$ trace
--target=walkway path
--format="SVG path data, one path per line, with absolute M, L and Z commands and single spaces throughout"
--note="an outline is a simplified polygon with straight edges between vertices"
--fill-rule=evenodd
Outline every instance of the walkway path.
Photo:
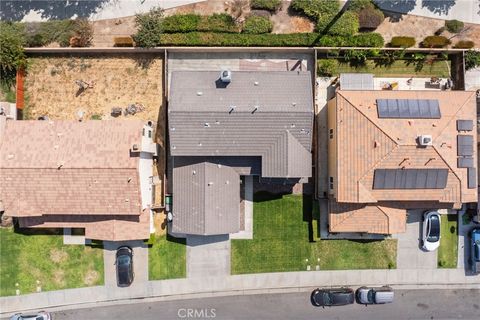
M 465 276 L 464 271 L 459 269 L 439 269 L 432 272 L 426 272 L 420 269 L 397 269 L 389 270 L 312 271 L 226 276 L 212 276 L 205 274 L 201 277 L 147 282 L 139 290 L 135 289 L 115 290 L 107 286 L 65 290 L 30 294 L 18 296 L 4 297 L 0 299 L 1 316 L 6 316 L 19 311 L 46 309 L 57 307 L 63 309 L 97 306 L 119 303 L 124 304 L 133 299 L 154 298 L 168 300 L 213 296 L 238 295 L 257 293 L 292 292 L 307 288 L 323 286 L 346 285 L 356 287 L 363 285 L 381 285 L 388 284 L 397 289 L 434 288 L 446 289 L 465 288 L 473 288 L 480 289 L 480 276 Z
M 187 235 L 187 278 L 204 278 L 210 276 L 218 276 L 216 277 L 227 276 L 230 274 L 230 241 L 228 235 L 208 236 L 199 236 Z

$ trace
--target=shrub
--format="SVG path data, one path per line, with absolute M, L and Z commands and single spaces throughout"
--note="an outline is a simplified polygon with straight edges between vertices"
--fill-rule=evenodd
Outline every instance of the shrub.
M 273 23 L 267 18 L 259 16 L 251 16 L 246 19 L 246 20 L 243 27 L 243 33 L 254 34 L 258 34 L 269 33 L 272 31 L 273 27 Z
M 449 21 L 445 21 L 445 26 L 448 31 L 452 33 L 456 33 L 460 32 L 463 28 L 464 27 L 464 23 L 462 21 L 456 20 L 447 20 Z
M 154 47 L 158 42 L 159 37 L 162 31 L 163 9 L 159 8 L 152 8 L 148 13 L 142 14 L 137 14 L 135 17 L 135 24 L 137 28 L 137 33 L 132 37 L 138 46 L 145 47 Z
M 296 11 L 304 14 L 315 21 L 322 15 L 330 15 L 335 14 L 339 11 L 340 7 L 338 0 L 331 0 L 327 1 L 323 0 L 293 0 L 290 5 L 291 8 Z
M 358 17 L 353 11 L 348 11 L 343 13 L 337 21 L 327 30 L 326 29 L 334 17 L 334 15 L 322 15 L 319 19 L 317 23 L 317 30 L 322 33 L 325 33 L 333 35 L 350 36 L 356 34 L 359 28 L 359 22 Z
M 114 46 L 117 47 L 132 47 L 134 46 L 134 42 L 132 38 L 133 37 L 128 36 L 126 37 L 114 37 Z
M 333 59 L 321 59 L 317 60 L 317 72 L 319 76 L 325 76 L 330 77 L 338 74 L 338 64 L 337 60 Z
M 470 50 L 465 53 L 465 66 L 466 70 L 469 70 L 476 67 L 480 66 L 480 51 L 479 51 Z
M 398 36 L 392 38 L 390 43 L 389 46 L 392 47 L 401 47 L 405 48 L 414 46 L 416 43 L 416 41 L 414 37 L 410 37 Z
M 0 22 L 0 80 L 3 86 L 11 86 L 15 80 L 16 70 L 19 68 L 26 66 L 26 57 L 24 51 L 25 38 L 23 25 L 16 23 L 4 22 Z
M 434 35 L 438 35 L 436 36 L 440 35 L 445 31 L 445 27 L 441 27 L 435 31 Z
M 473 41 L 465 40 L 461 40 L 457 42 L 454 47 L 456 48 L 463 49 L 469 49 L 473 48 L 475 44 L 474 43 Z
M 161 24 L 162 26 L 162 31 L 166 33 L 189 32 L 197 31 L 199 23 L 201 19 L 201 16 L 197 14 L 179 14 L 170 16 L 164 18 Z
M 251 7 L 252 9 L 263 10 L 267 10 L 273 12 L 277 11 L 280 8 L 281 4 L 281 0 L 251 0 Z
M 384 20 L 384 15 L 382 11 L 373 7 L 366 7 L 368 8 L 361 9 L 358 13 L 358 15 L 359 25 L 361 29 L 376 29 Z
M 191 32 L 193 33 L 159 34 L 156 41 L 156 45 L 163 46 L 242 46 L 246 47 L 253 46 L 265 47 L 266 46 L 277 47 L 281 46 L 290 47 L 294 46 L 305 47 L 316 45 L 330 47 L 338 47 L 342 46 L 353 47 L 382 47 L 384 42 L 382 36 L 377 33 L 371 33 L 361 34 L 349 37 L 333 36 L 328 35 L 320 37 L 318 33 L 271 34 L 249 34 L 243 33 L 239 34 L 225 33 Z
M 88 20 L 82 19 L 78 19 L 74 21 L 73 30 L 73 36 L 69 39 L 70 46 L 75 47 L 85 47 L 90 46 L 93 38 L 93 28 L 91 24 Z
M 367 8 L 376 8 L 376 5 L 371 1 L 373 0 L 350 0 L 348 4 L 348 8 L 346 9 L 351 10 L 357 12 Z
M 443 36 L 428 36 L 423 40 L 422 45 L 423 47 L 432 48 L 442 48 L 450 44 L 451 42 L 450 40 Z

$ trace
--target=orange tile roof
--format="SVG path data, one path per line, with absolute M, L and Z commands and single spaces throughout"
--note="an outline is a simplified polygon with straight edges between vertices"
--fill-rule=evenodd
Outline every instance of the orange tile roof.
M 474 92 L 456 91 L 346 91 L 339 90 L 336 97 L 337 155 L 337 177 L 335 197 L 338 202 L 361 203 L 374 203 L 380 201 L 416 201 L 431 200 L 450 203 L 477 202 L 477 189 L 467 189 L 467 168 L 457 168 L 457 140 L 456 119 L 474 119 L 473 137 L 476 146 L 476 108 Z M 375 168 L 390 169 L 403 168 L 447 168 L 449 172 L 446 189 L 410 190 L 373 190 L 373 177 Z M 435 99 L 440 102 L 441 119 L 380 119 L 377 114 L 376 99 Z M 416 138 L 423 134 L 432 135 L 434 145 L 424 148 L 417 148 Z M 474 163 L 477 163 L 477 153 L 474 147 Z

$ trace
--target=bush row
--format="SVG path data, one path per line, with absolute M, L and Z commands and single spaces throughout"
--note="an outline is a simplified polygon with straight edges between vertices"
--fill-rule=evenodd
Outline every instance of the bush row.
M 225 13 L 215 14 L 208 16 L 204 16 L 196 14 L 179 14 L 166 17 L 163 18 L 160 24 L 162 32 L 167 33 L 194 32 L 194 31 L 217 32 L 239 32 L 238 28 L 235 23 L 233 17 Z
M 290 7 L 294 10 L 304 14 L 310 18 L 315 21 L 323 15 L 335 15 L 340 9 L 340 5 L 338 1 L 334 0 L 324 1 L 326 0 L 292 0 Z
M 78 19 L 76 20 L 54 20 L 42 22 L 32 22 L 23 24 L 23 28 L 25 33 L 26 46 L 31 47 L 41 47 L 56 42 L 62 47 L 66 47 L 70 46 L 75 47 L 85 47 L 90 45 L 93 37 L 93 29 L 91 25 L 87 20 Z
M 348 37 L 326 35 L 321 37 L 318 33 L 271 34 L 240 34 L 220 33 L 192 32 L 190 33 L 160 34 L 156 46 L 253 46 L 276 47 L 280 46 L 291 47 L 295 46 L 304 47 L 312 46 L 339 47 L 381 47 L 385 44 L 381 34 L 373 33 L 361 34 Z
M 251 4 L 250 5 L 252 9 L 257 10 L 267 10 L 271 12 L 275 12 L 276 11 L 280 8 L 282 0 L 251 0 Z

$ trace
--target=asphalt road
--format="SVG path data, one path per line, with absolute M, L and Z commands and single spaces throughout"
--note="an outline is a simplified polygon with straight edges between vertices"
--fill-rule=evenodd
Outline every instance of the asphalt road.
M 309 292 L 282 294 L 234 296 L 176 301 L 145 303 L 138 303 L 105 307 L 64 311 L 53 313 L 53 320 L 100 319 L 144 320 L 173 319 L 219 319 L 223 320 L 238 319 L 345 319 L 359 320 L 364 319 L 380 319 L 385 320 L 404 319 L 453 319 L 476 320 L 480 319 L 480 290 L 417 290 L 405 291 L 397 290 L 394 303 L 390 304 L 373 306 L 351 305 L 342 307 L 318 308 L 311 305 Z

